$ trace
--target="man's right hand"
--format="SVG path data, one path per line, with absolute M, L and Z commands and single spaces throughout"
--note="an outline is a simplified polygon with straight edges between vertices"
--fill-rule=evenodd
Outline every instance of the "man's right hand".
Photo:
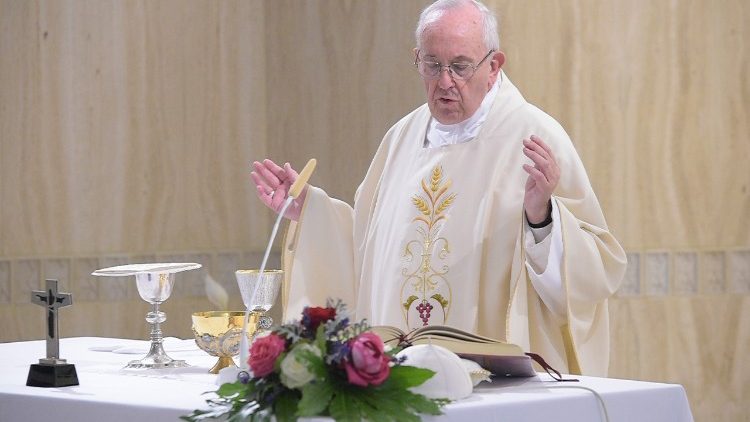
M 283 169 L 270 159 L 266 159 L 261 162 L 257 161 L 253 162 L 254 171 L 251 172 L 251 176 L 256 185 L 257 194 L 262 202 L 276 213 L 280 212 L 284 202 L 287 198 L 289 189 L 298 177 L 298 173 L 291 167 L 289 163 L 285 163 Z M 308 186 L 305 186 L 300 194 L 287 209 L 284 217 L 294 221 L 298 221 L 307 192 Z

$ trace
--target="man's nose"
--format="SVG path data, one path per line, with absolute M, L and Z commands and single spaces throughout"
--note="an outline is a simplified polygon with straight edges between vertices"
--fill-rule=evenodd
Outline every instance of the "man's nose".
M 438 84 L 441 89 L 446 90 L 454 86 L 455 82 L 452 76 L 450 68 L 446 66 L 441 68 L 438 77 Z

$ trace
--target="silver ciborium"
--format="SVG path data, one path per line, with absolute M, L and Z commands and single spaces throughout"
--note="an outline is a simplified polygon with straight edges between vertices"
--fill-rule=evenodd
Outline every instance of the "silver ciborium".
M 168 299 L 171 294 L 175 278 L 175 273 L 188 270 L 200 268 L 201 264 L 189 263 L 171 263 L 167 264 L 132 264 L 98 270 L 91 275 L 100 276 L 124 276 L 135 275 L 138 292 L 142 299 L 152 305 L 152 309 L 146 314 L 146 320 L 150 325 L 150 337 L 151 343 L 149 352 L 146 356 L 138 360 L 133 360 L 127 364 L 125 368 L 145 368 L 156 369 L 186 367 L 190 366 L 183 360 L 175 360 L 168 356 L 163 349 L 163 338 L 161 326 L 166 320 L 166 314 L 159 309 L 159 305 Z

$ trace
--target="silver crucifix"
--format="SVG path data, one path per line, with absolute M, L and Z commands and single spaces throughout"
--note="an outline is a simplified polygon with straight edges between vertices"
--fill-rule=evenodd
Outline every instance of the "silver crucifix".
M 58 292 L 58 280 L 50 279 L 46 279 L 46 291 L 31 291 L 31 302 L 47 308 L 47 323 L 46 352 L 46 359 L 39 359 L 40 364 L 57 365 L 66 363 L 65 359 L 60 359 L 59 354 L 58 320 L 57 315 L 58 309 L 72 304 L 72 298 L 71 294 Z

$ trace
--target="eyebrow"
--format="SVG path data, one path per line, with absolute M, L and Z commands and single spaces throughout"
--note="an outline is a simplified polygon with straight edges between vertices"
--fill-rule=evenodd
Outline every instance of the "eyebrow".
M 472 59 L 466 56 L 462 55 L 455 57 L 448 62 L 451 63 L 466 62 L 473 63 Z M 437 61 L 437 57 L 435 55 L 429 54 L 425 54 L 422 59 L 428 59 L 433 60 L 433 59 Z

